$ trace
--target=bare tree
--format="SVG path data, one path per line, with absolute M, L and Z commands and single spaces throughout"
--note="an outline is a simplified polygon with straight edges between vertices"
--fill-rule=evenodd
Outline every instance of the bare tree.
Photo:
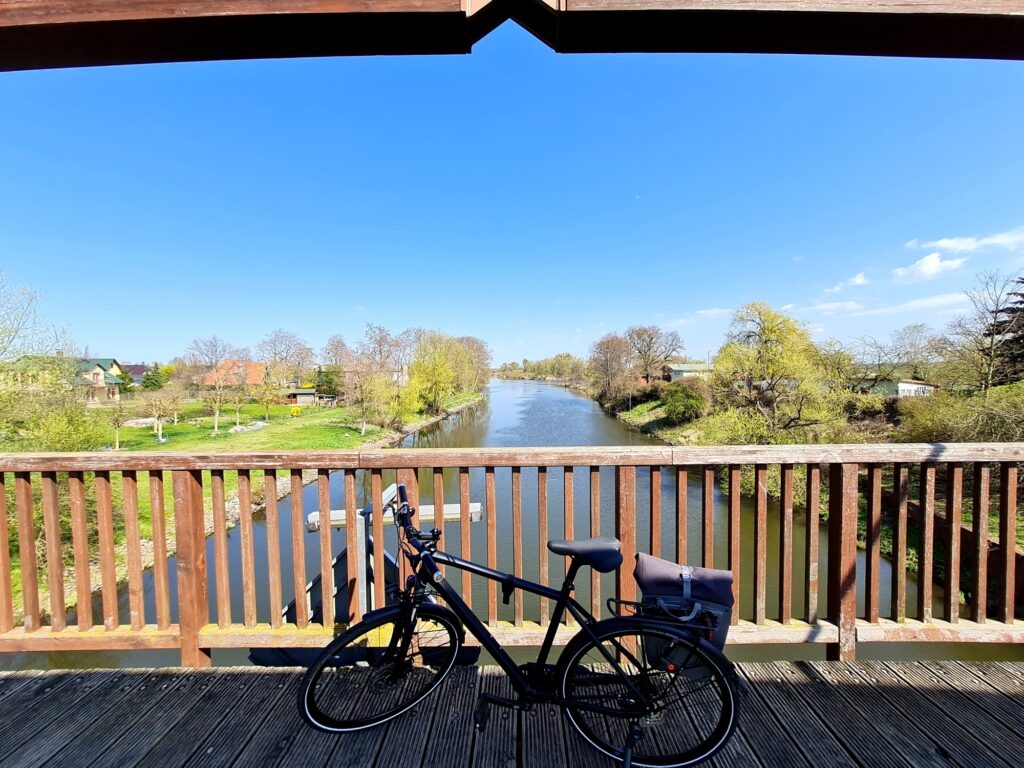
M 609 333 L 602 337 L 591 346 L 589 367 L 599 393 L 607 397 L 614 397 L 624 391 L 629 372 L 631 349 L 629 342 L 620 335 Z
M 114 450 L 120 450 L 120 432 L 127 421 L 134 417 L 134 404 L 128 403 L 124 399 L 120 399 L 111 407 L 107 409 L 106 414 L 107 419 L 115 433 L 115 443 Z
M 143 412 L 154 420 L 153 428 L 158 442 L 163 443 L 163 429 L 164 423 L 180 406 L 180 401 L 176 392 L 176 388 L 169 385 L 161 389 L 146 391 L 140 395 L 138 401 Z
M 277 329 L 262 340 L 257 347 L 257 358 L 278 370 L 287 370 L 287 376 L 298 384 L 301 380 L 302 373 L 311 367 L 314 359 L 314 352 L 304 340 L 294 333 L 281 329 Z M 286 367 L 278 369 L 277 364 L 283 363 Z M 283 380 L 280 384 L 288 383 Z
M 683 348 L 683 341 L 677 332 L 673 331 L 667 332 L 655 326 L 632 326 L 625 332 L 625 338 L 636 360 L 638 371 L 648 383 L 652 380 L 659 369 L 670 357 L 681 352 Z
M 353 352 L 341 334 L 334 334 L 328 338 L 327 342 L 321 350 L 321 360 L 325 365 L 334 366 L 344 370 L 352 358 Z
M 213 434 L 219 434 L 219 423 L 220 413 L 230 388 L 238 384 L 239 378 L 239 369 L 241 369 L 241 377 L 245 377 L 245 366 L 238 360 L 240 351 L 216 335 L 206 338 L 194 339 L 187 350 L 207 371 L 203 378 L 203 398 L 213 408 Z
M 971 308 L 967 313 L 956 318 L 949 324 L 946 335 L 942 342 L 942 348 L 946 361 L 954 365 L 954 378 L 960 378 L 976 387 L 986 396 L 1003 361 L 1003 351 L 1016 329 L 1007 326 L 1008 311 L 1014 303 L 1013 288 L 1018 275 L 1005 275 L 995 271 L 987 271 L 978 275 L 974 288 L 965 292 L 971 303 Z
M 0 362 L 12 361 L 24 355 L 61 354 L 71 354 L 72 346 L 65 330 L 45 323 L 36 312 L 41 295 L 28 285 L 13 286 L 8 281 L 4 272 L 0 268 Z

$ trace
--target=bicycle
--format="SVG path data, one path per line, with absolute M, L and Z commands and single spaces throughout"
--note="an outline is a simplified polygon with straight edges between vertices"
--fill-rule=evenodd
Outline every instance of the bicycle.
M 492 705 L 528 710 L 537 703 L 558 704 L 573 727 L 597 750 L 628 765 L 665 768 L 700 763 L 722 748 L 734 731 L 738 712 L 735 671 L 731 663 L 703 636 L 704 625 L 687 626 L 669 615 L 644 610 L 640 604 L 609 600 L 609 608 L 633 608 L 635 613 L 597 620 L 572 597 L 574 577 L 584 565 L 606 574 L 622 564 L 619 541 L 609 538 L 548 542 L 551 552 L 571 557 L 563 585 L 559 590 L 503 573 L 437 550 L 442 531 L 420 532 L 414 525 L 404 486 L 399 486 L 398 502 L 389 505 L 399 532 L 399 544 L 412 570 L 394 603 L 370 612 L 334 640 L 308 670 L 299 691 L 299 709 L 305 720 L 320 730 L 337 733 L 362 730 L 394 719 L 433 692 L 456 664 L 468 630 L 509 677 L 517 699 L 480 694 L 474 714 L 475 727 L 483 731 Z M 518 589 L 554 600 L 553 614 L 536 660 L 519 667 L 445 579 L 439 565 L 465 570 L 501 584 L 505 604 Z M 575 618 L 580 628 L 564 647 L 556 664 L 547 664 L 557 628 L 566 612 Z M 445 600 L 446 607 L 434 602 L 431 591 Z

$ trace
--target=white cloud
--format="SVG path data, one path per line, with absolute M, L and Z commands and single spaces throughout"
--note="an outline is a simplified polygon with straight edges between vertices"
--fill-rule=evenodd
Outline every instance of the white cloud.
M 828 315 L 834 314 L 838 312 L 853 312 L 864 308 L 858 301 L 840 301 L 838 302 L 816 302 L 811 306 L 802 308 L 803 311 L 818 312 Z
M 355 305 L 351 307 L 351 311 L 354 312 L 360 313 L 369 312 L 368 307 L 361 305 Z
M 968 299 L 964 293 L 950 293 L 906 301 L 900 304 L 884 307 L 880 307 L 854 312 L 851 316 L 887 315 L 920 310 L 935 309 L 966 303 Z
M 939 252 L 933 252 L 906 267 L 900 267 L 893 270 L 893 280 L 898 283 L 914 283 L 934 279 L 945 273 L 958 269 L 966 262 L 967 258 L 943 259 Z
M 1014 251 L 1020 248 L 1024 248 L 1024 227 L 1019 227 L 1005 232 L 983 237 L 959 237 L 945 238 L 922 243 L 915 239 L 907 243 L 907 248 L 925 248 L 954 253 L 970 253 L 990 248 L 999 248 Z
M 861 286 L 870 284 L 871 281 L 867 278 L 865 272 L 859 272 L 858 274 L 846 280 L 840 282 L 831 288 L 825 289 L 825 293 L 839 293 L 843 288 L 851 286 Z
M 678 319 L 671 322 L 670 325 L 675 326 L 685 326 L 694 325 L 705 319 L 712 319 L 730 315 L 734 310 L 726 308 L 714 307 L 712 308 L 702 309 L 689 313 Z

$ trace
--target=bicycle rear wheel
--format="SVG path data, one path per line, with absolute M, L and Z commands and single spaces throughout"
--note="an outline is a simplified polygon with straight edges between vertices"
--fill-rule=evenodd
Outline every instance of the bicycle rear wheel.
M 624 760 L 631 733 L 635 729 L 631 765 L 658 768 L 693 765 L 710 757 L 725 744 L 736 726 L 737 703 L 732 686 L 722 665 L 691 636 L 663 628 L 613 621 L 603 631 L 597 627 L 597 642 L 582 634 L 564 650 L 560 687 L 562 697 L 569 702 L 564 709 L 567 718 L 588 742 L 613 759 Z M 586 706 L 604 708 L 598 712 Z
M 402 628 L 401 610 L 397 607 L 355 625 L 332 642 L 307 672 L 299 692 L 299 710 L 306 720 L 319 729 L 331 732 L 355 731 L 383 723 L 402 713 L 432 692 L 452 668 L 460 645 L 460 633 L 449 611 L 428 604 L 419 608 L 406 653 L 399 651 Z

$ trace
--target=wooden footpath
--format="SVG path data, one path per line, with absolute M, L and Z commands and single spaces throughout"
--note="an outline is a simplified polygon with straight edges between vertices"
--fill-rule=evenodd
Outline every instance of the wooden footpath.
M 551 706 L 522 713 L 496 708 L 484 733 L 474 733 L 471 711 L 480 688 L 509 696 L 509 685 L 497 667 L 456 669 L 437 693 L 417 708 L 384 726 L 348 736 L 325 735 L 304 725 L 296 711 L 296 693 L 302 671 L 237 668 L 0 673 L 0 766 L 301 766 L 382 766 L 539 768 L 559 766 L 578 768 L 615 765 L 584 743 Z M 1024 764 L 1024 663 L 928 662 L 780 662 L 738 665 L 751 686 L 743 698 L 739 731 L 712 763 L 718 766 L 998 766 L 1014 768 Z

